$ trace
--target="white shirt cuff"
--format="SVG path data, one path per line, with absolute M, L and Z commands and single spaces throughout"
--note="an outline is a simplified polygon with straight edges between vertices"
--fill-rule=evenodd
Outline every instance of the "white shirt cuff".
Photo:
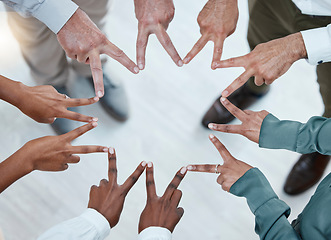
M 138 235 L 138 240 L 171 240 L 172 238 L 172 234 L 168 229 L 160 227 L 149 227 L 145 229 Z
M 93 209 L 89 208 L 85 210 L 83 214 L 80 215 L 80 217 L 84 219 L 94 226 L 98 233 L 101 238 L 102 239 L 106 238 L 109 235 L 111 227 L 110 227 L 109 223 L 105 217 L 97 211 Z
M 48 28 L 54 32 L 56 34 L 58 33 L 65 24 L 71 17 L 76 11 L 78 9 L 78 5 L 73 2 L 74 1 L 68 0 L 45 0 L 37 10 L 33 14 L 33 16 L 42 22 L 46 24 Z
M 303 38 L 307 53 L 308 57 L 308 62 L 313 65 L 316 65 L 325 62 L 330 62 L 331 60 L 331 24 L 326 27 L 319 28 L 307 30 L 301 32 Z

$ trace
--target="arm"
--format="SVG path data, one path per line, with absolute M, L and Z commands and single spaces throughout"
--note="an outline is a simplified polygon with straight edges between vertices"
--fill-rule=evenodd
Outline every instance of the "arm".
M 245 136 L 250 140 L 259 144 L 260 147 L 274 149 L 285 149 L 301 153 L 307 153 L 318 152 L 322 154 L 329 155 L 331 154 L 331 146 L 329 143 L 329 138 L 331 131 L 331 119 L 322 117 L 315 116 L 309 119 L 308 123 L 302 123 L 295 121 L 289 121 L 287 120 L 281 121 L 265 110 L 257 112 L 255 112 L 248 110 L 243 111 L 235 106 L 227 98 L 222 98 L 221 102 L 225 108 L 243 123 L 240 125 L 214 124 L 209 124 L 210 129 L 222 132 L 238 134 Z
M 330 24 L 326 27 L 319 28 L 307 30 L 301 32 L 304 42 L 307 53 L 308 61 L 311 64 L 316 65 L 325 62 L 330 62 L 331 60 L 331 24 Z
M 72 240 L 76 239 L 87 240 L 96 240 L 105 239 L 109 235 L 110 231 L 110 227 L 108 221 L 99 213 L 96 210 L 88 208 L 84 213 L 77 217 L 63 222 L 53 227 L 39 237 L 38 240 L 59 240 L 57 239 L 66 240 Z
M 33 171 L 37 170 L 44 171 L 63 171 L 68 169 L 68 164 L 78 163 L 80 161 L 80 157 L 73 154 L 84 154 L 98 152 L 107 152 L 109 148 L 101 146 L 72 146 L 70 142 L 98 125 L 94 122 L 83 126 L 63 135 L 57 136 L 50 136 L 37 139 L 28 142 L 20 149 L 4 161 L 0 163 L 0 193 L 2 192 L 12 184 L 19 179 Z
M 210 139 L 219 152 L 223 159 L 224 163 L 223 165 L 190 165 L 187 167 L 189 171 L 204 172 L 215 173 L 220 174 L 217 179 L 217 182 L 222 186 L 223 190 L 230 192 L 235 195 L 245 197 L 250 208 L 256 219 L 256 224 L 255 231 L 260 237 L 260 239 L 269 240 L 291 240 L 300 239 L 297 235 L 295 231 L 287 220 L 290 210 L 288 206 L 283 201 L 279 200 L 277 196 L 272 189 L 269 183 L 262 173 L 257 169 L 241 161 L 234 158 L 220 141 L 215 136 L 211 135 Z
M 120 218 L 121 212 L 122 212 L 126 196 L 137 181 L 145 169 L 146 165 L 146 162 L 141 162 L 132 174 L 127 179 L 121 186 L 117 182 L 117 177 L 116 154 L 114 148 L 109 148 L 108 157 L 108 180 L 105 179 L 101 180 L 99 186 L 92 186 L 90 192 L 90 199 L 88 205 L 88 209 L 80 216 L 62 223 L 52 228 L 42 235 L 38 240 L 51 240 L 55 239 L 72 240 L 101 240 L 105 238 L 109 235 L 110 229 L 116 226 Z
M 204 7 L 200 13 L 197 20 L 200 27 L 200 32 L 202 36 L 200 38 L 197 42 L 192 49 L 183 60 L 186 65 L 204 48 L 208 41 L 214 41 L 214 50 L 211 68 L 215 70 L 220 62 L 223 50 L 223 44 L 226 38 L 232 34 L 235 30 L 239 15 L 238 8 L 237 0 L 209 0 Z
M 230 193 L 231 193 L 239 197 L 245 197 L 252 213 L 255 215 L 255 231 L 260 237 L 260 239 L 271 240 L 288 240 L 301 239 L 286 218 L 290 215 L 290 209 L 288 205 L 279 199 L 277 195 L 274 192 L 268 181 L 262 173 L 257 168 L 253 168 L 249 170 L 240 178 L 234 183 L 230 189 Z
M 5 4 L 12 8 L 17 12 L 26 17 L 32 16 L 36 18 L 47 25 L 47 27 L 55 33 L 58 33 L 59 31 L 75 12 L 79 8 L 73 1 L 69 0 L 56 1 L 52 0 L 2 0 Z
M 100 100 L 97 97 L 88 99 L 71 99 L 67 96 L 60 94 L 51 86 L 43 86 L 29 87 L 20 82 L 13 81 L 0 75 L 0 99 L 1 99 L 15 106 L 25 114 L 39 123 L 53 123 L 56 117 L 65 118 L 78 121 L 85 122 L 97 121 L 97 119 L 67 110 L 68 107 L 75 107 L 89 105 L 95 103 Z

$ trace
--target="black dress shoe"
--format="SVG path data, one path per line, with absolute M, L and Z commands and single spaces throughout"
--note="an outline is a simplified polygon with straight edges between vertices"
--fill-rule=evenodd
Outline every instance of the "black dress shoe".
M 61 135 L 73 130 L 76 126 L 74 121 L 68 119 L 62 118 L 57 118 L 51 125 L 51 126 L 57 135 Z M 60 87 L 54 86 L 55 89 L 60 93 L 69 96 L 69 94 L 67 88 L 63 86 L 64 87 Z M 68 110 L 72 111 L 76 111 L 72 108 L 68 108 Z
M 265 87 L 263 93 L 257 94 L 251 91 L 247 84 L 245 84 L 240 88 L 233 93 L 228 97 L 228 100 L 241 109 L 245 109 L 254 103 L 263 96 L 269 91 L 269 87 Z M 207 129 L 209 123 L 226 124 L 230 122 L 235 118 L 220 102 L 221 95 L 215 101 L 203 118 L 202 123 Z
M 323 155 L 319 153 L 315 152 L 316 153 L 304 154 L 302 155 L 297 162 L 293 167 L 287 178 L 286 182 L 284 186 L 284 190 L 287 194 L 292 195 L 296 195 L 301 193 L 307 190 L 317 183 L 321 178 L 330 160 L 330 156 Z
M 105 74 L 103 75 L 104 89 L 104 95 L 101 99 L 100 97 L 100 102 L 101 106 L 105 109 L 107 113 L 117 120 L 120 121 L 124 121 L 128 119 L 129 115 L 129 107 L 128 100 L 124 86 L 121 82 L 115 82 L 115 81 L 111 79 Z M 93 81 L 92 76 L 89 80 L 89 82 L 93 85 Z

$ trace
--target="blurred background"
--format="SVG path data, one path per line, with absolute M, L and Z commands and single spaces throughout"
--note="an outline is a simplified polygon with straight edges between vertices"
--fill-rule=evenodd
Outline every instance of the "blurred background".
M 209 43 L 189 65 L 179 68 L 175 65 L 155 37 L 151 35 L 147 50 L 146 69 L 135 76 L 114 60 L 109 59 L 106 70 L 109 75 L 124 82 L 129 97 L 131 113 L 130 119 L 124 123 L 117 122 L 108 116 L 98 104 L 78 109 L 81 113 L 99 117 L 99 127 L 76 140 L 72 145 L 97 144 L 115 147 L 117 152 L 119 175 L 119 183 L 123 182 L 142 160 L 151 161 L 155 164 L 155 176 L 158 194 L 161 195 L 177 170 L 191 163 L 222 163 L 222 159 L 208 139 L 208 135 L 212 132 L 201 125 L 201 119 L 212 103 L 225 87 L 244 71 L 240 68 L 224 69 L 214 71 L 210 68 L 214 43 Z M 87 207 L 90 187 L 107 177 L 107 154 L 92 154 L 82 157 L 79 164 L 70 166 L 68 170 L 60 173 L 34 172 L 9 187 L 0 197 L 0 225 L 6 240 L 34 239 L 53 225 L 81 214 Z M 254 230 L 254 217 L 243 198 L 238 198 L 222 190 L 217 183 L 215 174 L 188 173 L 180 187 L 183 192 L 183 197 L 180 205 L 185 209 L 185 214 L 174 232 L 173 239 L 259 239 Z M 290 70 L 273 84 L 269 93 L 258 103 L 253 106 L 252 110 L 266 109 L 281 119 L 298 120 L 304 122 L 314 115 L 320 115 L 324 110 L 316 81 L 315 68 L 303 60 L 294 64 Z M 291 221 L 300 213 L 315 190 L 314 188 L 296 197 L 287 196 L 282 189 L 286 176 L 300 155 L 284 150 L 271 150 L 261 149 L 254 143 L 241 136 L 214 132 L 235 157 L 259 168 L 266 175 L 277 194 L 292 208 Z M 4 160 L 30 140 L 43 136 L 55 134 L 50 126 L 36 123 L 10 104 L 0 101 L 0 161 Z M 196 19 L 206 1 L 175 1 L 176 12 L 175 17 L 168 29 L 168 33 L 182 58 L 188 53 L 200 36 L 199 29 Z M 115 1 L 107 18 L 107 32 L 109 40 L 125 51 L 128 56 L 135 61 L 135 47 L 137 31 L 137 21 L 135 17 L 133 1 Z M 0 74 L 31 86 L 35 84 L 30 76 L 28 68 L 23 60 L 17 43 L 10 31 L 3 5 L 0 2 Z M 112 231 L 108 239 L 136 239 L 140 213 L 144 208 L 146 197 L 144 174 L 129 194 L 119 223 Z M 247 1 L 239 0 L 240 15 L 236 32 L 225 41 L 223 59 L 246 54 L 249 50 L 246 38 L 248 19 Z M 77 79 L 72 73 L 71 83 L 75 89 L 73 97 L 92 97 L 94 93 L 87 81 Z

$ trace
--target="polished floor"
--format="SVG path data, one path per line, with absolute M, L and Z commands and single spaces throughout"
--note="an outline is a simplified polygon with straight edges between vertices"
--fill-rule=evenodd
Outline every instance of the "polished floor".
M 179 168 L 190 163 L 222 163 L 222 159 L 209 141 L 207 136 L 212 132 L 203 128 L 200 122 L 203 115 L 213 101 L 232 80 L 241 73 L 243 69 L 225 69 L 212 71 L 210 67 L 213 45 L 209 43 L 192 63 L 182 68 L 176 67 L 153 35 L 147 49 L 147 68 L 136 77 L 115 61 L 110 60 L 106 71 L 115 79 L 124 81 L 130 99 L 131 117 L 126 123 L 119 123 L 108 116 L 99 105 L 80 108 L 80 112 L 99 117 L 99 127 L 78 139 L 74 144 L 99 144 L 116 147 L 117 152 L 120 183 L 124 180 L 142 160 L 154 162 L 158 194 L 161 194 L 172 177 Z M 34 239 L 48 228 L 62 221 L 79 215 L 87 206 L 90 186 L 99 183 L 100 179 L 107 177 L 107 157 L 103 154 L 93 154 L 82 157 L 81 162 L 60 173 L 34 172 L 9 187 L 0 197 L 0 225 L 6 240 L 25 240 Z M 244 199 L 236 197 L 222 190 L 216 182 L 216 175 L 189 173 L 180 186 L 183 193 L 181 205 L 185 210 L 185 214 L 175 230 L 173 239 L 234 239 L 259 239 L 254 232 L 254 219 Z M 258 110 L 266 109 L 282 119 L 305 121 L 311 116 L 322 114 L 323 107 L 317 84 L 314 68 L 302 60 L 298 62 L 282 77 L 274 83 L 269 94 L 251 109 Z M 216 133 L 234 156 L 260 168 L 266 175 L 280 198 L 289 204 L 292 209 L 290 221 L 298 215 L 308 201 L 314 189 L 296 197 L 290 197 L 283 193 L 282 188 L 287 174 L 299 155 L 288 151 L 259 149 L 257 145 L 240 136 Z M 31 139 L 54 134 L 50 126 L 36 123 L 5 102 L 0 102 L 0 161 L 4 160 Z M 175 1 L 176 15 L 168 31 L 180 55 L 184 57 L 200 36 L 196 18 L 205 1 Z M 137 32 L 137 25 L 132 1 L 115 1 L 108 18 L 107 32 L 110 40 L 125 51 L 131 58 L 135 60 L 135 43 Z M 6 21 L 6 14 L 0 5 L 0 74 L 28 85 L 34 85 L 28 69 L 21 56 L 18 45 L 11 34 Z M 144 206 L 146 197 L 144 182 L 146 176 L 142 176 L 127 198 L 120 222 L 112 231 L 108 239 L 135 239 L 140 214 Z M 226 40 L 223 58 L 242 55 L 248 52 L 248 46 L 245 40 L 248 16 L 247 1 L 239 1 L 240 17 L 236 32 Z M 75 90 L 73 97 L 93 97 L 93 91 L 85 81 L 77 79 L 72 74 L 71 85 Z

